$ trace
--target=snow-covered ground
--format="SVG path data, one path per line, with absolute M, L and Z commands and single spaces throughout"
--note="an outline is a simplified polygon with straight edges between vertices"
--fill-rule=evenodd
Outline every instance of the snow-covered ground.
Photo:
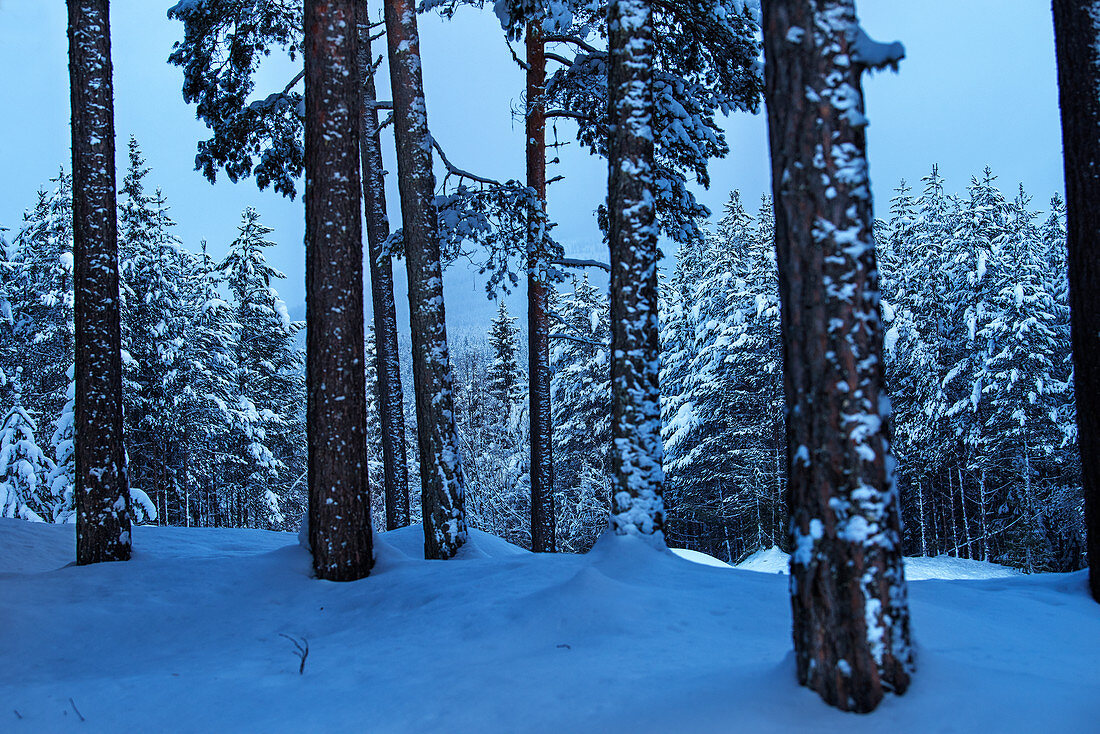
M 1100 709 L 1100 606 L 1088 598 L 1084 574 L 915 581 L 910 588 L 920 667 L 908 695 L 888 698 L 871 716 L 844 714 L 829 708 L 794 682 L 786 577 L 700 564 L 625 539 L 605 538 L 589 555 L 533 555 L 478 531 L 456 561 L 424 561 L 419 527 L 379 535 L 375 572 L 367 579 L 344 585 L 310 579 L 310 560 L 293 535 L 255 531 L 137 527 L 133 562 L 84 567 L 66 566 L 73 554 L 73 528 L 0 519 L 0 732 L 84 731 L 561 732 L 1096 732 Z M 942 576 L 974 573 L 968 564 L 933 558 Z M 293 644 L 281 634 L 308 641 L 309 651 L 302 676 Z
M 993 563 L 943 556 L 936 557 L 905 557 L 905 575 L 909 581 L 939 580 L 976 580 L 1017 577 L 1023 574 L 1018 570 Z M 756 552 L 737 565 L 736 568 L 766 573 L 789 574 L 789 555 L 775 546 Z M 718 563 L 722 563 L 717 559 L 711 559 Z

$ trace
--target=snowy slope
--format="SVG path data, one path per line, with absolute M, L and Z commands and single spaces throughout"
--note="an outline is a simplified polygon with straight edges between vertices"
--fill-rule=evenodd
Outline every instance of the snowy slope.
M 914 583 L 910 586 L 921 667 L 908 696 L 888 699 L 872 716 L 843 715 L 794 683 L 785 577 L 703 565 L 625 539 L 605 538 L 589 555 L 533 555 L 476 531 L 462 560 L 422 561 L 420 530 L 414 527 L 379 536 L 375 573 L 363 581 L 341 584 L 311 580 L 309 558 L 290 533 L 141 527 L 135 530 L 135 559 L 129 563 L 63 568 L 72 551 L 71 528 L 0 521 L 0 732 L 76 731 L 454 732 L 974 732 L 1089 731 L 1100 718 L 1100 607 L 1086 596 L 1084 574 Z M 292 644 L 279 633 L 309 640 L 304 676 Z
M 905 557 L 905 575 L 909 581 L 937 580 L 977 580 L 1020 576 L 1021 572 L 1016 569 L 993 563 L 945 556 L 936 557 Z M 789 574 L 789 555 L 774 546 L 756 552 L 737 565 L 738 569 L 767 573 Z

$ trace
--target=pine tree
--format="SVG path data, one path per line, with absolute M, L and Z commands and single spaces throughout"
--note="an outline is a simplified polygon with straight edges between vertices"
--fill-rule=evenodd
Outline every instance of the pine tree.
M 364 206 L 366 218 L 376 354 L 377 395 L 384 469 L 383 476 L 386 528 L 391 530 L 409 525 L 409 489 L 403 418 L 403 394 L 398 353 L 398 340 L 391 257 L 383 245 L 391 233 L 386 212 L 384 173 L 377 110 L 372 106 L 376 100 L 374 59 L 371 49 L 371 27 L 368 3 L 362 0 L 357 3 L 357 14 L 359 49 L 357 58 L 362 100 L 360 106 L 360 147 Z
M 1094 4 L 1085 0 L 1055 0 L 1053 5 L 1059 90 L 1063 132 L 1068 221 L 1068 265 L 1072 323 L 1075 390 L 1085 509 L 1090 586 L 1093 597 L 1100 602 L 1100 403 L 1100 347 L 1097 343 L 1100 326 L 1100 260 L 1095 244 L 1100 236 L 1100 140 L 1095 133 L 1100 123 L 1100 102 L 1094 92 L 1100 84 L 1100 54 Z
M 663 473 L 660 422 L 657 236 L 654 202 L 654 131 L 651 125 L 654 111 L 652 9 L 648 0 L 611 0 L 608 11 L 609 41 L 608 93 L 609 109 L 609 178 L 608 211 L 611 273 L 612 501 L 611 528 L 619 535 L 636 535 L 663 546 L 664 509 L 662 499 Z
M 359 152 L 359 82 L 355 74 L 358 42 L 355 0 L 305 0 L 306 149 L 307 337 L 307 430 L 309 446 L 309 534 L 316 576 L 326 580 L 349 581 L 367 576 L 373 563 L 368 468 L 366 456 L 363 296 Z
M 76 389 L 75 393 L 77 560 L 78 564 L 130 559 L 130 506 L 123 435 L 122 379 L 115 182 L 115 150 L 108 0 L 68 0 L 69 22 L 69 56 L 72 127 L 74 226 L 75 356 Z
M 792 543 L 791 582 L 795 653 L 800 683 L 818 692 L 826 702 L 845 710 L 873 711 L 886 691 L 905 692 L 912 667 L 905 582 L 902 568 L 898 498 L 893 484 L 889 401 L 883 391 L 882 334 L 870 188 L 868 179 L 861 79 L 864 69 L 896 64 L 904 54 L 899 45 L 874 44 L 858 27 L 853 0 L 773 0 L 763 5 L 764 48 L 782 321 L 788 445 L 787 450 Z
M 454 421 L 453 386 L 447 340 L 438 218 L 435 202 L 431 154 L 431 141 L 425 109 L 416 9 L 410 0 L 385 0 L 385 11 L 403 225 L 402 229 L 408 276 L 422 492 L 422 509 L 426 559 L 446 559 L 452 557 L 466 540 L 463 470 Z

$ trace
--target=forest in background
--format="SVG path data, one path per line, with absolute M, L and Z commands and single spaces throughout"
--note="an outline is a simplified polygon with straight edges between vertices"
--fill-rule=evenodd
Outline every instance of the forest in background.
M 915 191 L 903 183 L 875 228 L 882 273 L 888 385 L 891 396 L 906 553 L 992 560 L 1032 571 L 1081 568 L 1084 533 L 1069 343 L 1064 205 L 1057 196 L 1042 213 L 1022 188 L 1008 198 L 988 168 L 961 194 L 947 193 L 935 168 Z M 130 141 L 130 166 L 119 196 L 127 452 L 135 506 L 146 523 L 295 529 L 305 506 L 304 354 L 299 333 L 275 287 L 283 276 L 264 262 L 271 232 L 252 209 L 243 214 L 239 234 L 219 261 L 202 244 L 192 253 L 174 236 L 167 198 L 150 185 L 138 144 Z M 667 261 L 661 284 L 662 384 L 669 542 L 733 562 L 771 544 L 787 547 L 781 341 L 774 237 L 768 198 L 752 214 L 734 192 L 721 218 Z M 71 181 L 64 171 L 46 187 L 4 244 L 0 293 L 12 306 L 0 325 L 2 516 L 67 523 L 73 518 Z M 556 546 L 566 551 L 587 551 L 608 522 L 610 428 L 609 309 L 605 284 L 578 277 L 559 281 L 550 298 Z M 455 340 L 452 349 L 457 429 L 465 465 L 470 525 L 531 547 L 527 373 L 520 367 L 521 331 L 502 303 L 483 339 Z M 382 458 L 373 339 L 367 331 L 368 431 L 374 521 L 383 523 Z M 405 428 L 410 485 L 419 485 L 413 405 L 407 395 Z

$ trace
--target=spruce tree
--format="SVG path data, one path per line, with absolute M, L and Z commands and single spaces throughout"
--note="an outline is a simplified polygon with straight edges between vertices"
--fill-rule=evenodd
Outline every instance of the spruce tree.
M 586 552 L 606 527 L 610 508 L 611 396 L 609 363 L 610 335 L 610 313 L 607 292 L 594 286 L 584 277 L 574 279 L 572 292 L 560 295 L 553 303 L 554 325 L 552 340 L 554 450 L 557 457 L 555 479 L 557 544 L 562 551 Z
M 38 522 L 43 522 L 52 519 L 47 479 L 55 466 L 38 444 L 36 438 L 37 424 L 24 408 L 20 387 L 20 371 L 17 369 L 13 382 L 13 406 L 7 413 L 0 427 L 0 517 L 21 519 Z

